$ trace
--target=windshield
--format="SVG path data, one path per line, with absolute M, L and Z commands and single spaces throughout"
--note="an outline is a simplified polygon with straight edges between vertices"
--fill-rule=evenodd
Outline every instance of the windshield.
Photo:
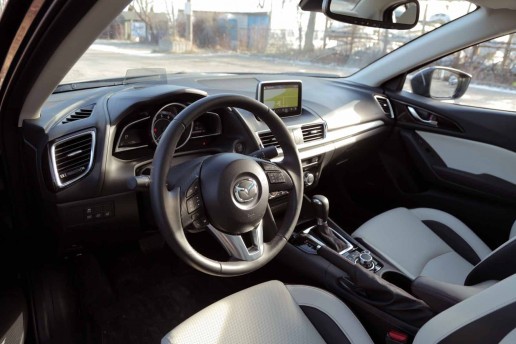
M 318 75 L 348 76 L 408 42 L 473 10 L 475 6 L 465 1 L 420 1 L 421 10 L 419 23 L 410 31 L 401 31 L 371 28 L 340 23 L 327 18 L 320 13 L 302 11 L 298 6 L 298 0 L 240 0 L 236 1 L 184 0 L 134 0 L 102 33 L 61 82 L 70 83 L 124 77 L 129 69 L 163 68 L 168 73 L 200 72 L 205 73 L 306 73 Z

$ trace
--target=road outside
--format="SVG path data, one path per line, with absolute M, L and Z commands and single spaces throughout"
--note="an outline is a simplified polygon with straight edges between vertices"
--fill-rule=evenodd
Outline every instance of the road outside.
M 72 69 L 64 79 L 63 83 L 91 80 L 124 76 L 127 69 L 142 68 L 165 68 L 169 74 L 182 72 L 186 73 L 199 72 L 222 73 L 247 73 L 251 72 L 282 73 L 314 73 L 348 75 L 355 71 L 355 69 L 305 62 L 296 62 L 255 55 L 234 53 L 206 53 L 184 54 L 154 53 L 155 46 L 134 43 L 106 41 L 100 40 L 95 42 Z
M 64 79 L 63 83 L 93 80 L 124 76 L 127 69 L 148 68 L 165 68 L 168 73 L 184 72 L 235 73 L 263 72 L 270 73 L 314 73 L 348 75 L 354 72 L 354 69 L 332 65 L 315 64 L 308 62 L 291 61 L 257 55 L 233 53 L 219 54 L 211 53 L 179 54 L 157 53 L 153 52 L 154 46 L 123 42 L 97 40 L 72 69 Z M 479 107 L 492 108 L 511 111 L 516 111 L 516 91 L 501 89 L 479 85 L 472 83 L 464 96 L 455 103 Z

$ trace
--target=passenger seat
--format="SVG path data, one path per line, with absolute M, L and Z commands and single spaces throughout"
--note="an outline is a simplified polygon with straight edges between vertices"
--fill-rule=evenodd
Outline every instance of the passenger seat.
M 462 285 L 472 285 L 491 280 L 499 280 L 516 273 L 516 221 L 512 227 L 509 240 L 497 249 L 493 251 L 469 228 L 457 218 L 443 211 L 427 208 L 408 209 L 404 208 L 396 208 L 381 214 L 366 222 L 351 235 L 356 239 L 362 242 L 405 275 L 411 280 L 415 280 L 418 276 L 426 276 L 444 282 Z

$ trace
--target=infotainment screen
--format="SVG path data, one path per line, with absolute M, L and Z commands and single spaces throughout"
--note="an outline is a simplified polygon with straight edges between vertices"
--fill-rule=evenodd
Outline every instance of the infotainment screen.
M 281 117 L 292 116 L 301 114 L 302 102 L 302 81 L 290 81 L 264 81 L 259 83 L 257 89 L 257 99 L 272 109 Z

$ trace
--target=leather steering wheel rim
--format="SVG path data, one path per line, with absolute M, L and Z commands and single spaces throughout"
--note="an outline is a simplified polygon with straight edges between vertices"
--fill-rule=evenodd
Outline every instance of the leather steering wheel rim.
M 154 155 L 151 177 L 150 194 L 153 212 L 160 230 L 166 241 L 179 257 L 194 268 L 209 274 L 219 276 L 235 276 L 251 272 L 263 266 L 276 256 L 286 244 L 296 225 L 301 208 L 303 193 L 302 168 L 297 149 L 292 137 L 282 120 L 268 107 L 254 99 L 240 95 L 226 94 L 205 97 L 195 102 L 182 111 L 169 125 L 162 136 Z M 196 119 L 206 112 L 226 107 L 243 109 L 249 111 L 262 119 L 276 137 L 283 151 L 284 157 L 280 163 L 282 168 L 289 174 L 292 180 L 292 187 L 289 193 L 287 209 L 281 226 L 273 239 L 263 244 L 263 253 L 258 259 L 250 261 L 217 261 L 206 257 L 195 250 L 188 242 L 181 220 L 181 191 L 179 187 L 167 185 L 167 178 L 177 144 L 184 130 Z

